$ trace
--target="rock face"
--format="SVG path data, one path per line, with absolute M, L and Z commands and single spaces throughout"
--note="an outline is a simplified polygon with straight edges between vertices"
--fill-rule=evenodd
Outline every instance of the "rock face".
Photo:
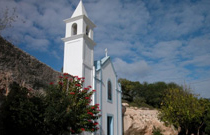
M 152 135 L 153 128 L 155 127 L 161 129 L 163 135 L 176 135 L 179 133 L 172 127 L 166 127 L 163 122 L 161 122 L 158 118 L 158 111 L 156 110 L 141 109 L 136 107 L 129 107 L 129 105 L 125 103 L 122 104 L 126 107 L 126 109 L 123 120 L 124 120 L 124 135 Z
M 9 85 L 11 83 L 14 81 L 18 83 L 19 84 L 31 89 L 38 90 L 45 88 L 50 82 L 54 82 L 57 81 L 58 76 L 62 75 L 61 74 L 60 72 L 55 71 L 51 68 L 45 64 L 42 63 L 33 57 L 21 50 L 16 47 L 2 38 L 1 36 L 0 39 L 0 91 L 8 91 Z

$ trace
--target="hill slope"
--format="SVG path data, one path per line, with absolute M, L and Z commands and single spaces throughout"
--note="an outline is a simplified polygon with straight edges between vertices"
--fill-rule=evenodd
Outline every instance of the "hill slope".
M 3 91 L 8 89 L 10 83 L 14 81 L 26 87 L 31 88 L 35 90 L 39 90 L 44 88 L 51 82 L 55 82 L 61 73 L 54 70 L 45 64 L 39 61 L 35 58 L 23 51 L 19 49 L 1 37 L 0 38 L 0 90 Z

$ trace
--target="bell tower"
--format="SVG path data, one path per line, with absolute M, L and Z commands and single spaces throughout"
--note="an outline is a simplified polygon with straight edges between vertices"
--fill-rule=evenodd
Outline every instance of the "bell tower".
M 74 76 L 85 77 L 85 82 L 84 86 L 91 85 L 93 84 L 93 73 L 94 55 L 93 50 L 94 52 L 94 47 L 96 44 L 93 40 L 93 31 L 94 27 L 97 27 L 95 25 L 88 17 L 84 7 L 82 1 L 80 1 L 76 9 L 71 17 L 71 18 L 64 20 L 65 24 L 66 22 L 66 27 L 65 38 L 61 38 L 64 42 L 64 55 L 63 72 Z

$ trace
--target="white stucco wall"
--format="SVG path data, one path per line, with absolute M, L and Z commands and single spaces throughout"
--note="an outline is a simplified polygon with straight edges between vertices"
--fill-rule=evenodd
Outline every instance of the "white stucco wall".
M 66 42 L 65 41 L 64 48 L 64 60 L 63 71 L 64 73 L 68 73 L 74 76 L 78 76 L 82 77 L 82 65 L 83 61 L 82 57 L 83 55 L 81 49 L 82 51 L 83 43 L 83 39 L 77 39 L 72 41 Z
M 99 120 L 100 123 L 102 123 L 102 127 L 103 131 L 102 130 L 102 135 L 106 135 L 107 133 L 107 116 L 109 115 L 113 117 L 114 126 L 113 129 L 113 135 L 122 135 L 122 131 L 121 118 L 122 118 L 120 112 L 121 114 L 120 108 L 121 110 L 120 104 L 121 106 L 120 93 L 116 91 L 118 89 L 118 85 L 116 76 L 110 60 L 108 60 L 96 74 L 96 75 L 99 80 L 97 81 L 96 82 L 96 89 L 99 89 L 97 93 L 97 98 L 96 100 L 98 104 L 99 102 L 102 112 L 102 116 Z M 112 85 L 112 101 L 109 101 L 108 98 L 107 86 L 108 80 L 110 80 Z M 102 83 L 99 81 L 100 79 L 103 81 Z

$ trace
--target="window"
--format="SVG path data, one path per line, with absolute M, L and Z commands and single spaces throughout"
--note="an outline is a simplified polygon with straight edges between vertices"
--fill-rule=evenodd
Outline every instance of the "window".
M 113 117 L 111 116 L 107 116 L 107 135 L 113 135 Z
M 77 24 L 75 22 L 72 26 L 72 35 L 77 35 Z
M 111 81 L 109 80 L 107 85 L 108 85 L 107 89 L 108 87 L 108 100 L 110 100 L 111 102 L 112 98 L 112 88 Z
M 86 28 L 86 35 L 89 36 L 89 32 L 90 30 L 88 26 Z

